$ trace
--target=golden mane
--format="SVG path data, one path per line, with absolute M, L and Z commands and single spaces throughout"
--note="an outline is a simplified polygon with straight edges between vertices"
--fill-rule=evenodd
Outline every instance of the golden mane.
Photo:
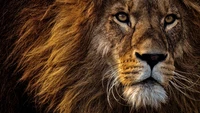
M 125 103 L 121 98 L 117 103 L 114 97 L 110 97 L 111 107 L 108 103 L 106 90 L 107 78 L 102 78 L 105 73 L 108 66 L 105 60 L 100 55 L 95 52 L 95 48 L 91 48 L 90 43 L 92 38 L 91 33 L 100 22 L 99 17 L 101 17 L 105 9 L 108 5 L 109 0 L 57 0 L 54 2 L 43 2 L 39 1 L 34 3 L 34 5 L 31 3 L 24 7 L 16 17 L 16 21 L 11 25 L 13 28 L 11 33 L 4 33 L 15 40 L 13 49 L 5 63 L 1 68 L 4 70 L 4 66 L 9 69 L 13 69 L 12 65 L 16 65 L 14 73 L 18 75 L 15 83 L 19 79 L 20 84 L 27 84 L 26 91 L 31 98 L 36 104 L 38 111 L 47 112 L 54 112 L 67 113 L 71 112 L 78 113 L 115 113 L 113 112 L 125 113 L 130 111 L 134 112 L 130 106 L 122 105 L 118 103 Z M 187 12 L 188 16 L 184 18 L 188 23 L 189 27 L 186 31 L 190 37 L 183 37 L 187 38 L 188 48 L 185 48 L 184 52 L 183 63 L 181 58 L 175 64 L 179 70 L 186 70 L 185 76 L 189 78 L 182 79 L 189 87 L 183 90 L 184 95 L 175 88 L 173 86 L 170 90 L 170 97 L 169 104 L 163 105 L 157 112 L 162 113 L 169 113 L 169 108 L 171 113 L 176 113 L 181 111 L 183 113 L 200 113 L 200 101 L 195 99 L 200 99 L 199 95 L 200 91 L 199 87 L 200 83 L 199 67 L 196 61 L 199 60 L 200 52 L 200 3 L 198 0 L 178 0 L 182 4 L 181 8 L 187 8 Z M 155 113 L 156 111 L 150 108 L 136 112 L 150 112 Z M 2 93 L 0 99 L 6 97 Z M 9 92 L 4 89 L 5 94 Z M 194 76 L 190 76 L 191 71 Z M 1 77 L 6 75 L 2 73 Z M 1 86 L 2 90 L 5 86 Z

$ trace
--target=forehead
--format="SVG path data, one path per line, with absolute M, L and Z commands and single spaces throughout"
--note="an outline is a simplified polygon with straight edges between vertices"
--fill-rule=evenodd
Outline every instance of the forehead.
M 169 8 L 169 0 L 125 0 L 124 5 L 126 4 L 133 9 L 138 10 L 139 10 L 139 8 L 155 9 L 161 9 L 165 10 L 168 6 Z
M 156 12 L 160 12 L 158 13 L 164 14 L 168 12 L 176 12 L 175 1 L 178 1 L 176 0 L 116 0 L 112 2 L 113 6 L 113 9 L 116 10 L 127 10 L 128 12 L 143 13 L 145 12 L 149 14 L 149 13 Z

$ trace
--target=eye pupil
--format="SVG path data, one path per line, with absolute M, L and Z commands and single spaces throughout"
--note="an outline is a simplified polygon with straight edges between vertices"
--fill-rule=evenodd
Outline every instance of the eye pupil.
M 128 20 L 127 19 L 127 16 L 123 14 L 119 14 L 118 16 L 119 20 L 124 21 Z
M 130 21 L 129 20 L 128 14 L 127 14 L 123 12 L 119 12 L 121 13 L 117 13 L 116 16 L 116 17 L 118 21 L 126 23 Z
M 171 16 L 167 16 L 169 17 L 165 17 L 167 18 L 165 19 L 167 23 L 169 23 L 173 21 L 175 19 Z
M 165 24 L 171 24 L 176 20 L 176 16 L 174 15 L 169 15 L 165 17 Z

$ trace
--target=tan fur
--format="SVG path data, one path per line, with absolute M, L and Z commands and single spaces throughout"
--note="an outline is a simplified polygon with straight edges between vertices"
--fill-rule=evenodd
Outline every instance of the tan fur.
M 20 25 L 15 27 L 15 34 L 18 38 L 15 43 L 14 48 L 8 59 L 13 61 L 14 64 L 17 60 L 17 66 L 16 71 L 21 70 L 23 73 L 19 80 L 22 83 L 28 83 L 25 92 L 32 96 L 38 109 L 43 108 L 45 112 L 66 113 L 144 113 L 196 113 L 200 113 L 200 77 L 197 65 L 200 54 L 200 2 L 197 0 L 174 0 L 174 3 L 181 13 L 181 21 L 183 21 L 182 33 L 180 37 L 180 41 L 171 40 L 171 46 L 167 44 L 167 38 L 162 40 L 159 37 L 161 33 L 163 37 L 163 31 L 160 30 L 156 14 L 152 14 L 155 21 L 149 22 L 148 12 L 140 19 L 147 23 L 136 24 L 135 35 L 131 28 L 119 28 L 118 24 L 114 24 L 110 15 L 114 13 L 108 8 L 118 7 L 122 4 L 128 4 L 123 0 L 57 0 L 49 5 L 40 5 L 39 3 L 34 6 L 30 5 L 23 9 L 17 17 Z M 163 67 L 164 78 L 168 70 L 174 70 L 175 65 L 175 72 L 180 74 L 167 73 L 172 77 L 166 78 L 163 84 L 166 89 L 168 99 L 164 101 L 156 108 L 152 108 L 151 105 L 135 109 L 123 96 L 124 87 L 129 86 L 134 82 L 136 76 L 131 76 L 119 73 L 132 71 L 138 62 L 131 52 L 138 51 L 142 53 L 157 52 L 166 52 L 170 53 L 170 57 L 165 63 L 168 67 Z M 130 6 L 126 5 L 127 9 L 131 10 L 147 11 L 145 1 L 144 4 L 140 4 L 131 9 Z M 170 4 L 161 2 L 158 0 L 152 0 L 152 4 L 161 3 L 157 6 L 160 12 L 166 12 L 163 4 Z M 153 40 L 147 39 L 141 39 L 141 37 L 148 37 L 154 36 Z M 150 32 L 149 27 L 156 28 Z M 139 20 L 133 18 L 134 23 Z M 139 65 L 138 70 L 144 68 Z M 169 84 L 171 80 L 175 84 Z M 177 79 L 172 79 L 179 76 Z

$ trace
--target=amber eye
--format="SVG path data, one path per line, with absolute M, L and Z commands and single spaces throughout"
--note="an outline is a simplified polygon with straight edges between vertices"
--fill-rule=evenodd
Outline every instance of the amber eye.
M 129 18 L 128 14 L 123 12 L 120 12 L 115 15 L 115 16 L 118 21 L 125 23 L 129 23 Z
M 174 23 L 177 18 L 176 15 L 172 14 L 166 16 L 164 22 L 165 20 L 165 25 L 168 25 Z

